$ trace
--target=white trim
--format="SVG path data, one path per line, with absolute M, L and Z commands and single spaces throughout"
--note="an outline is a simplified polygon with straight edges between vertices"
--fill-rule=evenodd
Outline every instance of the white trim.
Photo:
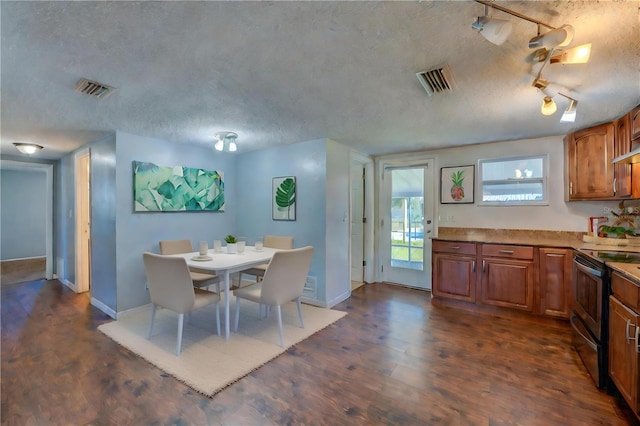
M 143 305 L 123 311 L 115 313 L 117 319 L 119 320 L 138 313 L 147 310 L 145 311 L 150 311 L 152 305 L 153 304 L 150 303 Z M 158 309 L 163 309 L 162 307 L 158 307 Z M 108 307 L 107 309 L 111 311 Z
M 365 170 L 364 192 L 365 202 L 363 209 L 364 216 L 368 219 L 364 229 L 364 258 L 366 265 L 364 268 L 364 282 L 368 282 L 372 281 L 375 274 L 375 229 L 374 225 L 375 221 L 375 205 L 374 201 L 375 193 L 374 161 L 371 157 L 356 151 L 350 151 L 350 162 L 356 162 L 362 165 Z M 349 206 L 351 209 L 351 193 L 349 193 Z M 349 265 L 349 275 L 351 272 L 351 265 Z M 349 246 L 349 253 L 351 253 L 351 247 Z M 349 276 L 349 282 L 351 282 L 351 276 Z M 351 234 L 351 228 L 348 233 Z M 351 240 L 349 238 L 349 245 Z
M 93 297 L 91 297 L 90 301 L 92 306 L 96 307 L 97 308 L 112 318 L 117 319 L 117 313 L 106 305 Z
M 46 265 L 45 278 L 49 280 L 53 279 L 53 164 L 34 163 L 9 160 L 1 160 L 0 162 L 2 169 L 15 170 L 32 170 L 46 173 L 46 189 L 45 210 L 46 214 L 45 225 L 46 253 Z
M 77 293 L 77 290 L 75 284 L 64 278 L 58 278 L 59 281 L 66 286 L 76 293 Z
M 347 300 L 351 295 L 351 290 L 349 289 L 348 291 L 334 298 L 326 303 L 327 305 L 326 307 L 330 308 L 345 300 Z

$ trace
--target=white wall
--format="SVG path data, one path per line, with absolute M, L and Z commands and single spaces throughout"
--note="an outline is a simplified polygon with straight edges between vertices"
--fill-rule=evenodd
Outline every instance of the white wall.
M 326 202 L 326 263 L 325 267 L 326 281 L 325 288 L 327 305 L 332 306 L 349 297 L 350 293 L 350 220 L 349 216 L 350 166 L 351 157 L 349 148 L 328 139 L 327 146 L 326 188 L 325 196 Z
M 564 159 L 563 136 L 550 137 L 493 143 L 430 151 L 428 152 L 436 155 L 438 179 L 441 167 L 475 164 L 477 173 L 477 160 L 483 159 L 536 154 L 549 154 L 549 206 L 520 206 L 500 207 L 480 206 L 476 203 L 472 204 L 444 204 L 436 203 L 436 217 L 453 217 L 454 221 L 444 222 L 439 220 L 439 226 L 450 227 L 466 227 L 516 229 L 532 229 L 583 232 L 587 232 L 587 218 L 591 216 L 602 215 L 606 208 L 617 208 L 618 202 L 611 201 L 582 201 L 564 202 Z M 479 195 L 476 189 L 476 202 Z

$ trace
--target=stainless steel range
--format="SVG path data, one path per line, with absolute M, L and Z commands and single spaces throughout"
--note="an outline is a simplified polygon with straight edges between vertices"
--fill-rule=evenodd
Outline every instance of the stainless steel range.
M 570 321 L 573 329 L 573 344 L 598 388 L 609 388 L 608 369 L 608 298 L 611 293 L 610 284 L 610 272 L 606 266 L 606 262 L 640 263 L 640 253 L 635 252 L 589 250 L 582 249 L 574 251 L 574 276 L 575 292 L 574 309 L 570 317 Z

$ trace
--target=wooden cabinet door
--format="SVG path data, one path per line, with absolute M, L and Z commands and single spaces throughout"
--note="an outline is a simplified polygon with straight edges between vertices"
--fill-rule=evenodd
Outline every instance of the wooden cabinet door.
M 630 114 L 627 114 L 618 120 L 615 125 L 614 149 L 613 158 L 629 153 L 631 149 Z M 632 183 L 631 164 L 614 164 L 614 188 L 616 197 L 627 197 L 631 195 Z
M 444 253 L 433 253 L 432 292 L 435 297 L 442 297 L 472 302 L 476 302 L 476 274 L 475 270 L 476 266 L 476 262 L 475 257 L 462 256 Z
M 638 402 L 638 377 L 639 371 L 638 366 L 639 362 L 638 351 L 638 330 L 640 316 L 624 305 L 614 296 L 610 296 L 609 302 L 609 374 L 618 389 L 633 410 L 638 413 L 640 409 Z
M 568 178 L 568 200 L 598 199 L 610 199 L 614 197 L 614 169 L 611 161 L 613 157 L 614 139 L 614 132 L 615 128 L 613 123 L 608 123 L 571 133 L 566 139 L 567 170 Z
M 631 136 L 631 140 L 634 141 L 640 139 L 640 105 L 637 105 L 629 114 L 630 118 Z
M 490 305 L 513 308 L 529 312 L 533 312 L 533 284 L 534 280 L 533 265 L 533 261 L 511 259 L 489 258 L 483 258 L 482 263 L 481 296 L 482 303 Z
M 539 248 L 539 275 L 540 297 L 540 313 L 543 315 L 568 319 L 573 308 L 574 293 L 573 272 L 573 265 L 572 261 L 573 251 L 570 249 L 554 248 Z

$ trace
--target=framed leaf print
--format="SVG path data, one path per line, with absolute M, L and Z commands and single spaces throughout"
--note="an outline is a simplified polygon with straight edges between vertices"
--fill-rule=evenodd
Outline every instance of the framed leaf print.
M 474 203 L 474 175 L 475 169 L 474 165 L 467 165 L 469 166 L 447 167 L 441 167 L 441 204 L 470 204 Z
M 296 180 L 294 176 L 286 176 L 284 177 L 276 177 L 272 179 L 272 220 L 295 221 L 296 219 Z

